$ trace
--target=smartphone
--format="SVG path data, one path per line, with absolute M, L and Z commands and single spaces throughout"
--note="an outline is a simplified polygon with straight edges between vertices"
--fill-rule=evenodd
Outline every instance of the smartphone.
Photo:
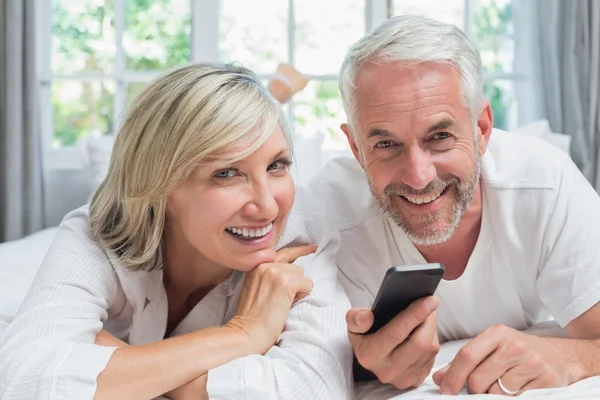
M 374 322 L 367 334 L 372 334 L 385 325 L 399 313 L 404 310 L 413 302 L 423 297 L 433 295 L 444 273 L 444 265 L 437 263 L 430 264 L 397 266 L 392 267 L 387 270 L 372 307 L 372 311 L 374 315 Z M 361 366 L 355 357 L 353 367 L 355 381 L 368 381 L 378 379 L 375 375 Z

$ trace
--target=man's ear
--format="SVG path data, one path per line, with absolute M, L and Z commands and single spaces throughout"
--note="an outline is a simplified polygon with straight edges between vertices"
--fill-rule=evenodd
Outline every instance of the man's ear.
M 364 169 L 363 163 L 362 162 L 362 158 L 356 142 L 355 134 L 352 130 L 352 128 L 346 123 L 344 123 L 340 125 L 341 130 L 345 133 L 351 149 L 356 159 L 363 169 Z
M 488 101 L 483 102 L 483 107 L 479 115 L 476 128 L 477 132 L 475 133 L 477 146 L 479 155 L 482 156 L 485 154 L 489 141 L 492 132 L 493 124 L 493 115 L 491 107 Z

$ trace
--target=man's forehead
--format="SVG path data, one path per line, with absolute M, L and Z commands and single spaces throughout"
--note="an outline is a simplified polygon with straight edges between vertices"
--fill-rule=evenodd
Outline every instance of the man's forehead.
M 459 89 L 460 85 L 460 76 L 457 70 L 452 66 L 448 64 L 436 62 L 409 63 L 405 62 L 379 62 L 371 61 L 364 64 L 358 71 L 355 82 L 356 90 L 355 94 L 370 95 L 379 92 L 382 87 L 398 93 L 411 92 L 418 89 L 425 89 L 429 88 L 434 89 L 443 86 Z

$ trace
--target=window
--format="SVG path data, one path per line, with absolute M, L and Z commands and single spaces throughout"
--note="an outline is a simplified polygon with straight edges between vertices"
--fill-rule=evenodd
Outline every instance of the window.
M 528 77 L 513 72 L 514 41 L 511 0 L 392 0 L 392 15 L 411 14 L 423 14 L 447 23 L 452 23 L 462 28 L 465 33 L 472 39 L 480 52 L 484 71 L 484 95 L 492 106 L 494 118 L 494 126 L 503 129 L 511 129 L 516 127 L 517 121 L 517 111 L 514 85 Z
M 266 81 L 280 62 L 290 63 L 311 79 L 308 86 L 285 107 L 295 137 L 308 137 L 319 132 L 325 136 L 324 148 L 332 150 L 346 149 L 346 142 L 338 127 L 345 119 L 337 84 L 337 74 L 347 47 L 389 16 L 405 13 L 421 13 L 461 26 L 480 48 L 486 71 L 485 93 L 492 102 L 497 127 L 512 127 L 515 119 L 514 84 L 519 77 L 512 74 L 513 39 L 509 0 L 172 0 L 41 0 L 39 10 L 40 89 L 42 97 L 42 129 L 45 136 L 47 163 L 50 168 L 77 168 L 75 145 L 79 139 L 113 134 L 120 117 L 137 94 L 162 71 L 180 64 L 202 61 L 238 61 L 251 68 Z

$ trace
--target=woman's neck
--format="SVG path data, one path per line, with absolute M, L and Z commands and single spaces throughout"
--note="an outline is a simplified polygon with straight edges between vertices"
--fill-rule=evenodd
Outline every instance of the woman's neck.
M 163 281 L 168 294 L 175 294 L 178 299 L 186 299 L 193 293 L 208 292 L 221 283 L 231 274 L 232 270 L 215 264 L 208 260 L 187 242 L 184 243 L 180 240 L 170 240 L 166 235 L 163 239 L 162 258 L 163 256 Z

